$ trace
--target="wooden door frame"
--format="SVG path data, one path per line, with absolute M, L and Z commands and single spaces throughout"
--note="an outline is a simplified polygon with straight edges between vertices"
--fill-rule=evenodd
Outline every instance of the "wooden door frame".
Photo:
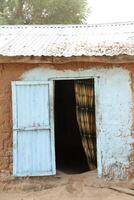
M 96 148 L 97 156 L 97 166 L 98 176 L 101 176 L 102 170 L 102 165 L 101 148 L 101 137 L 99 137 L 100 130 L 100 126 L 99 109 L 99 98 L 98 100 L 99 94 L 99 81 L 100 77 L 98 76 L 80 76 L 82 75 L 75 77 L 54 77 L 47 79 L 53 81 L 53 85 L 55 81 L 60 81 L 65 80 L 67 81 L 72 80 L 89 79 L 94 79 L 94 83 L 95 97 L 95 115 L 96 121 L 95 119 L 96 127 L 96 144 L 97 150 Z M 54 91 L 55 89 L 55 85 L 54 85 L 53 89 L 54 87 Z M 54 124 L 55 126 L 55 122 L 54 120 Z

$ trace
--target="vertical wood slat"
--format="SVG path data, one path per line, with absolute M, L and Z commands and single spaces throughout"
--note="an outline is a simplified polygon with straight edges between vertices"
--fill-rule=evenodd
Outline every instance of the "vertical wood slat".
M 53 83 L 51 82 L 43 82 L 45 81 L 39 82 L 38 81 L 32 82 L 28 82 L 19 81 L 15 82 L 12 82 L 12 102 L 13 114 L 13 174 L 16 176 L 21 176 L 52 175 L 56 173 L 55 164 L 55 157 L 54 138 L 53 103 L 52 99 L 50 103 L 48 102 L 51 98 L 53 99 Z M 41 110 L 46 109 L 43 111 Z
M 17 104 L 16 99 L 17 101 L 16 96 L 16 87 L 15 82 L 13 82 L 11 83 L 12 89 L 12 115 L 13 127 L 13 173 L 14 175 L 17 174 L 17 131 L 15 130 L 14 129 L 17 129 L 17 116 L 16 109 L 17 111 L 16 104 Z

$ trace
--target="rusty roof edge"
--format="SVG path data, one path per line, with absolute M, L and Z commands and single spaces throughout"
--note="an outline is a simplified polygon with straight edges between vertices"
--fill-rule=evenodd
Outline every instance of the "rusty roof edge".
M 99 56 L 83 56 L 85 55 L 79 56 L 73 56 L 69 57 L 59 56 L 24 56 L 25 55 L 17 56 L 4 56 L 0 55 L 0 63 L 23 63 L 40 64 L 58 64 L 74 62 L 81 62 L 98 63 L 116 64 L 126 64 L 124 63 L 133 64 L 134 62 L 134 55 L 130 55 L 122 54 L 123 55 L 106 56 L 107 55 Z

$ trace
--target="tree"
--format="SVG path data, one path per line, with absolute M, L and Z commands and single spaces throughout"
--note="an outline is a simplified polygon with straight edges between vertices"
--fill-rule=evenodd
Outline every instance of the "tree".
M 84 22 L 86 18 L 88 12 L 87 5 L 87 0 L 0 0 L 0 24 L 79 24 Z

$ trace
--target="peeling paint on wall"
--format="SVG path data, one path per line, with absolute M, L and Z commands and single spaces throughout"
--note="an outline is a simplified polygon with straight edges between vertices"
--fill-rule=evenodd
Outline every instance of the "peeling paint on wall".
M 94 68 L 87 70 L 80 70 L 74 71 L 68 70 L 60 71 L 58 70 L 40 67 L 28 71 L 24 73 L 21 77 L 22 80 L 27 81 L 37 81 L 54 79 L 71 78 L 85 78 L 95 77 L 96 102 L 96 114 L 97 136 L 97 142 L 98 176 L 106 176 L 112 178 L 128 178 L 127 168 L 129 167 L 129 158 L 132 149 L 131 145 L 133 141 L 131 136 L 132 118 L 132 103 L 131 84 L 131 80 L 129 71 L 125 69 L 121 68 L 108 68 L 110 69 L 102 68 Z

